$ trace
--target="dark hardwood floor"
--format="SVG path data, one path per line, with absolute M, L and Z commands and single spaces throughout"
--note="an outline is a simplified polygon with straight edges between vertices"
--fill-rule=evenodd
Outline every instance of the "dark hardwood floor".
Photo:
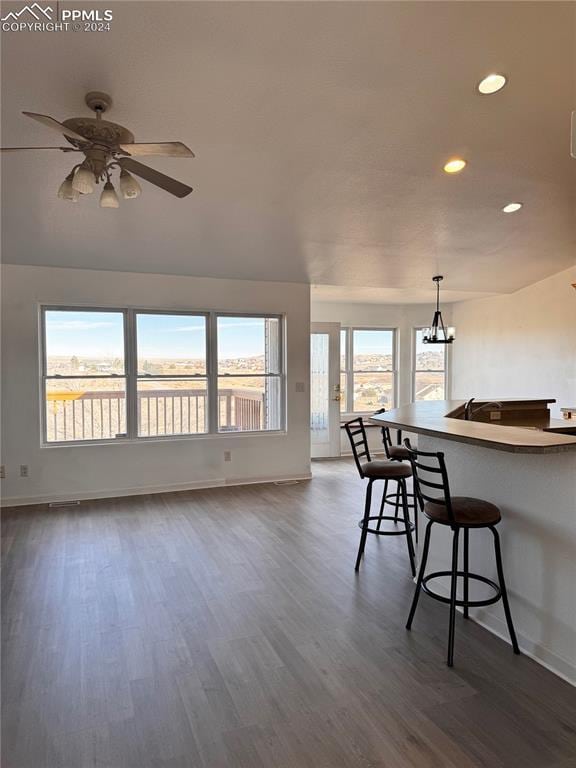
M 412 634 L 403 629 L 413 589 L 404 537 L 369 540 L 360 574 L 353 572 L 363 489 L 350 462 L 316 462 L 313 481 L 292 485 L 262 485 L 92 502 L 65 509 L 30 508 L 5 511 L 3 522 L 3 768 L 148 768 L 576 768 L 576 692 L 570 686 L 473 623 L 457 618 L 456 667 L 445 667 L 447 610 L 423 595 Z

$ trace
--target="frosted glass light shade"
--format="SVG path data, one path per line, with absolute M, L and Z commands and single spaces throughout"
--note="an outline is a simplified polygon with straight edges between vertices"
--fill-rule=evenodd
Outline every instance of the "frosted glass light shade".
M 141 193 L 141 187 L 135 178 L 126 170 L 122 170 L 120 174 L 120 180 L 119 184 L 121 193 L 124 199 L 132 199 L 138 197 Z
M 100 199 L 100 207 L 105 208 L 119 208 L 119 200 L 113 185 L 109 180 L 105 185 L 102 192 Z
M 59 188 L 57 195 L 59 199 L 67 200 L 73 202 L 78 202 L 79 197 L 79 193 L 73 188 L 72 183 L 74 173 L 72 171 L 66 178 L 62 183 Z
M 86 166 L 82 165 L 77 170 L 72 180 L 72 186 L 79 194 L 89 194 L 94 191 L 95 179 L 93 172 Z

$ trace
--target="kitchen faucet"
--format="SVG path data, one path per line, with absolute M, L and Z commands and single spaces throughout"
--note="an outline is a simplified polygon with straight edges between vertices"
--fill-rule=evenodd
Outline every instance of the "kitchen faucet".
M 474 414 L 491 406 L 494 406 L 502 410 L 503 405 L 500 401 L 490 401 L 480 404 L 477 408 L 473 409 L 472 405 L 476 398 L 470 398 L 466 403 L 464 407 L 464 419 L 468 421 L 471 420 Z

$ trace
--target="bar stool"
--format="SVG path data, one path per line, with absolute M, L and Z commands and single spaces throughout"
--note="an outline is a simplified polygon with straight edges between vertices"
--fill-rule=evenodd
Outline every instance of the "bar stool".
M 406 485 L 406 479 L 412 475 L 411 467 L 402 463 L 385 460 L 371 460 L 365 428 L 362 417 L 358 417 L 344 425 L 350 441 L 354 458 L 360 477 L 368 479 L 365 501 L 365 509 L 363 518 L 358 524 L 362 531 L 355 567 L 358 572 L 365 547 L 366 538 L 368 533 L 379 535 L 406 535 L 407 543 L 412 575 L 416 575 L 414 546 L 412 540 L 412 531 L 414 527 L 409 518 Z M 394 516 L 386 516 L 382 514 L 389 481 L 397 482 L 398 492 L 402 498 L 403 520 L 396 521 L 403 526 L 400 530 L 384 531 L 380 530 L 381 520 L 395 520 Z M 384 480 L 383 501 L 381 505 L 379 515 L 370 517 L 373 483 L 378 480 Z M 370 527 L 370 522 L 377 520 L 377 528 Z
M 386 456 L 390 461 L 409 461 L 409 453 L 407 448 L 400 444 L 394 445 L 391 438 L 390 429 L 387 425 L 381 427 L 382 440 Z M 381 514 L 385 504 L 392 505 L 395 509 L 395 514 L 394 518 L 397 523 L 401 505 L 398 488 L 396 494 L 388 494 L 383 497 L 382 503 Z M 413 501 L 410 505 L 413 509 L 414 513 L 414 521 L 416 542 L 418 542 L 418 520 L 417 497 L 416 493 L 407 493 L 408 499 Z M 387 409 L 383 408 L 375 412 L 377 414 L 385 413 Z M 398 430 L 398 440 L 401 441 L 401 430 Z
M 413 473 L 415 491 L 428 521 L 426 528 L 423 551 L 414 595 L 406 627 L 410 631 L 421 590 L 442 603 L 450 604 L 447 664 L 453 667 L 456 605 L 463 607 L 464 618 L 468 618 L 469 608 L 491 605 L 502 599 L 507 625 L 514 654 L 520 653 L 510 611 L 503 570 L 499 536 L 495 527 L 501 520 L 500 509 L 492 503 L 476 498 L 451 496 L 443 452 L 425 452 L 411 448 L 409 440 L 405 440 Z M 493 536 L 499 584 L 483 576 L 469 571 L 469 530 L 488 528 Z M 434 523 L 450 527 L 452 531 L 452 555 L 451 570 L 432 572 L 425 576 L 432 527 Z M 469 583 L 470 579 L 486 584 L 495 592 L 492 597 L 482 600 L 469 600 Z M 450 576 L 450 599 L 434 591 L 428 585 L 434 578 Z M 459 532 L 462 528 L 464 536 L 463 570 L 458 569 Z M 458 577 L 463 578 L 463 599 L 457 599 Z M 429 488 L 440 494 L 434 497 L 427 494 Z

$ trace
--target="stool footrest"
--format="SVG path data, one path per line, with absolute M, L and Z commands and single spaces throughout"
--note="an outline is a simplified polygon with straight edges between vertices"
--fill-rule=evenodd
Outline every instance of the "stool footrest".
M 391 506 L 395 508 L 402 508 L 403 506 L 402 499 L 401 495 L 399 502 L 396 502 L 396 493 L 392 493 L 385 496 L 385 504 Z M 406 495 L 408 499 L 414 498 L 414 493 L 407 493 Z M 412 507 L 414 503 L 409 503 L 409 506 Z M 392 501 L 388 500 L 390 499 L 395 499 Z
M 402 526 L 402 530 L 384 531 L 369 527 L 367 528 L 367 532 L 379 535 L 406 535 L 408 530 L 414 531 L 415 527 L 413 523 L 409 523 L 409 528 L 407 528 L 404 519 L 397 519 L 393 516 L 386 516 L 371 516 L 367 519 L 370 521 L 387 520 L 392 521 Z M 363 524 L 364 522 L 362 518 L 358 523 L 359 528 L 363 529 L 364 525 Z
M 478 607 L 487 606 L 495 603 L 501 599 L 501 589 L 495 582 L 481 575 L 468 572 L 468 580 L 477 581 L 486 584 L 494 590 L 494 596 L 483 600 L 468 600 L 456 599 L 455 604 L 461 607 Z M 428 587 L 428 582 L 433 579 L 441 577 L 452 577 L 452 571 L 438 571 L 429 574 L 424 577 L 422 581 L 421 589 L 431 597 L 443 603 L 450 604 L 450 598 L 440 594 Z M 457 570 L 457 577 L 465 577 L 466 573 L 461 570 Z

